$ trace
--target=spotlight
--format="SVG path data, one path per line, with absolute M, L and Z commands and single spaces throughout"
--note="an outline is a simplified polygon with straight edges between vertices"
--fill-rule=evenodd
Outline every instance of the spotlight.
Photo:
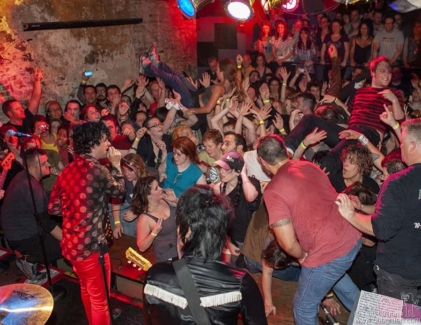
M 243 22 L 248 20 L 253 17 L 253 11 L 252 4 L 255 0 L 249 1 L 251 0 L 232 0 L 227 3 L 225 8 L 228 15 L 232 18 L 236 20 L 241 21 Z
M 208 4 L 214 2 L 214 0 L 176 0 L 177 5 L 184 17 L 188 18 L 189 19 L 195 19 L 197 11 L 198 11 Z

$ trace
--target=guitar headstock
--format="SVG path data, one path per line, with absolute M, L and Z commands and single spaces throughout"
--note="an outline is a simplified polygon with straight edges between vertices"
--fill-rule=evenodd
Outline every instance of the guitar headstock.
M 133 267 L 138 267 L 138 270 L 142 270 L 147 271 L 152 265 L 149 261 L 140 254 L 130 247 L 126 250 L 126 258 L 128 259 L 128 263 L 132 263 Z
M 7 171 L 11 169 L 12 163 L 15 158 L 15 156 L 13 152 L 9 152 L 6 157 L 2 160 L 1 165 L 3 169 L 3 171 Z

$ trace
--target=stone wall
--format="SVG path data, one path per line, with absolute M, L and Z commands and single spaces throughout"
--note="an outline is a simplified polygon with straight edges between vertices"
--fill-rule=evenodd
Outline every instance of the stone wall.
M 57 100 L 62 104 L 75 97 L 83 69 L 92 70 L 94 74 L 89 83 L 95 84 L 99 82 L 122 85 L 126 77 L 136 77 L 139 65 L 138 57 L 141 52 L 147 50 L 152 43 L 156 44 L 162 59 L 178 70 L 184 70 L 195 73 L 197 59 L 196 40 L 196 22 L 192 20 L 185 20 L 173 0 L 12 0 L 0 0 L 0 102 L 13 97 L 27 104 L 31 94 L 34 68 L 38 67 L 44 70 L 43 93 L 40 112 L 44 113 L 44 104 L 50 100 Z M 135 25 L 22 32 L 22 22 L 42 22 L 136 18 L 143 18 L 143 23 Z M 6 120 L 1 111 L 0 120 Z

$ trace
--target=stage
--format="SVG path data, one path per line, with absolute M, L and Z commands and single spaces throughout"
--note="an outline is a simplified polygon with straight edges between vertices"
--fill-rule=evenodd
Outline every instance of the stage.
M 115 303 L 126 303 L 130 305 L 130 311 L 124 316 L 125 311 L 123 307 L 122 319 L 126 319 L 126 323 L 115 322 L 118 324 L 143 324 L 138 320 L 134 322 L 134 318 L 141 318 L 142 297 L 143 283 L 146 272 L 138 270 L 128 263 L 125 256 L 125 252 L 129 246 L 136 249 L 136 238 L 124 236 L 120 239 L 114 240 L 109 252 L 110 253 L 112 268 L 112 282 L 113 286 L 111 296 L 115 299 Z M 287 282 L 276 279 L 273 279 L 272 293 L 273 297 L 273 302 L 277 309 L 277 314 L 268 316 L 268 324 L 273 325 L 277 324 L 290 325 L 294 324 L 292 309 L 292 303 L 297 284 L 292 282 Z M 61 309 L 57 306 L 53 313 L 58 313 L 56 318 L 49 320 L 49 325 L 87 324 L 87 321 L 80 301 L 80 297 L 77 293 L 70 301 L 64 300 L 64 306 L 80 303 L 77 308 L 78 313 L 71 311 L 74 315 L 71 322 L 67 323 L 70 317 L 67 317 L 67 308 Z M 13 260 L 9 269 L 0 275 L 0 286 L 21 282 L 25 279 Z M 72 282 L 71 287 L 74 292 L 78 292 L 78 285 L 76 279 L 71 280 L 73 272 L 70 266 L 61 260 L 58 264 L 60 272 L 60 276 L 56 281 L 64 280 L 67 282 Z M 341 314 L 335 318 L 342 324 L 346 324 L 350 314 L 341 306 Z M 141 254 L 152 263 L 154 262 L 153 249 L 149 250 Z M 261 274 L 252 274 L 252 275 L 261 290 Z M 322 311 L 319 316 L 320 324 L 323 324 L 324 316 Z M 238 325 L 243 324 L 239 318 Z M 129 315 L 139 315 L 134 317 Z M 76 285 L 77 290 L 74 290 Z M 170 321 L 168 324 L 172 325 Z

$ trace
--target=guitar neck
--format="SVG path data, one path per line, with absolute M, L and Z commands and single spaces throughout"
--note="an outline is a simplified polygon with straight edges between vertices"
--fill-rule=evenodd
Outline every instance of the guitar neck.
M 0 190 L 2 190 L 6 179 L 7 175 L 9 171 L 10 170 L 7 170 L 3 169 L 3 171 L 0 176 Z

